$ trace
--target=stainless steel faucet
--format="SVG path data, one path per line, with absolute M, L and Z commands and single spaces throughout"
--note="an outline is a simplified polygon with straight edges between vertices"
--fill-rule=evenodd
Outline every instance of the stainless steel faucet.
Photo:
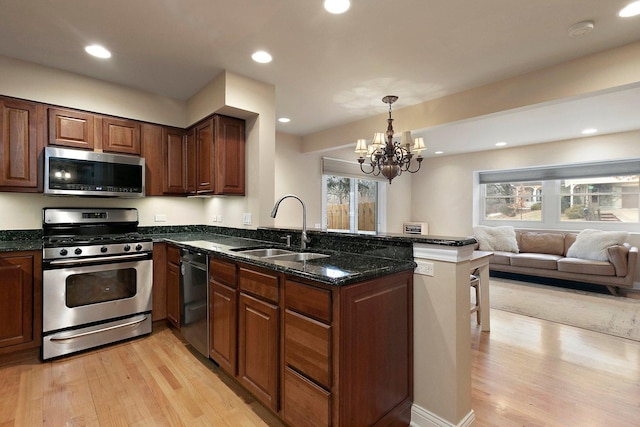
M 306 250 L 306 245 L 310 240 L 307 235 L 306 216 L 306 208 L 305 204 L 300 197 L 292 194 L 287 194 L 280 198 L 275 204 L 271 213 L 271 217 L 275 219 L 280 204 L 284 199 L 289 198 L 294 198 L 298 200 L 302 204 L 303 212 L 303 220 L 301 240 L 301 250 Z

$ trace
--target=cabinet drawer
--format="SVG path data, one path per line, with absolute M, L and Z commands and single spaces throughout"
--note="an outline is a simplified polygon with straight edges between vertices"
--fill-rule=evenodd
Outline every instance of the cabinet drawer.
M 289 280 L 285 281 L 285 307 L 323 321 L 329 323 L 331 322 L 331 292 L 327 290 L 305 285 Z
M 289 366 L 304 374 L 326 388 L 331 388 L 331 326 L 322 323 L 287 309 L 285 313 L 284 340 L 284 354 L 285 366 Z
M 209 268 L 210 279 L 230 287 L 235 288 L 237 287 L 236 280 L 236 265 L 233 263 L 227 262 L 212 258 L 210 259 Z
M 283 409 L 284 420 L 289 425 L 299 427 L 331 426 L 331 394 L 287 367 L 284 374 L 284 386 Z
M 277 303 L 279 300 L 279 276 L 272 274 L 268 271 L 264 270 L 260 271 L 241 267 L 239 270 L 239 287 L 241 290 Z
M 180 251 L 178 247 L 170 245 L 168 245 L 167 248 L 167 261 L 170 263 L 176 264 L 180 264 Z

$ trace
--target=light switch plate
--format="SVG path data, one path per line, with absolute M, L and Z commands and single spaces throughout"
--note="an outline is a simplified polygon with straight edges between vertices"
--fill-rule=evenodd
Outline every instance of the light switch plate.
M 155 222 L 166 222 L 167 218 L 165 214 L 155 214 L 154 219 Z
M 252 223 L 252 217 L 251 213 L 243 213 L 243 225 L 251 225 Z

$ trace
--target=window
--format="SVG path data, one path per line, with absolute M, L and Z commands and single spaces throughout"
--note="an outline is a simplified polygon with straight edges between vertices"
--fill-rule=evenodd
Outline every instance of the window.
M 639 199 L 640 189 L 639 176 L 613 176 L 607 177 L 561 180 L 561 221 L 600 221 L 630 223 L 639 223 Z
M 378 229 L 379 185 L 378 181 L 331 175 L 323 175 L 323 202 L 325 222 L 327 230 L 359 233 L 375 233 Z
M 477 192 L 476 217 L 478 223 L 488 225 L 515 225 L 521 228 L 578 229 L 593 227 L 592 223 L 598 223 L 597 228 L 603 229 L 632 231 L 640 229 L 640 159 L 630 160 L 497 171 L 485 171 L 477 173 L 479 187 Z
M 518 220 L 541 221 L 542 197 L 542 181 L 534 182 L 514 182 L 486 184 L 485 191 L 485 198 L 484 215 L 486 220 Z

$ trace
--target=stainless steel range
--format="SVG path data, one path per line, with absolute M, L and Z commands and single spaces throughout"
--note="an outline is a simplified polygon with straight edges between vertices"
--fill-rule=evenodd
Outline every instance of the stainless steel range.
M 138 214 L 136 209 L 120 208 L 97 209 L 59 208 L 43 208 L 43 335 L 42 356 L 44 360 L 150 333 L 152 329 L 152 240 L 137 233 Z

